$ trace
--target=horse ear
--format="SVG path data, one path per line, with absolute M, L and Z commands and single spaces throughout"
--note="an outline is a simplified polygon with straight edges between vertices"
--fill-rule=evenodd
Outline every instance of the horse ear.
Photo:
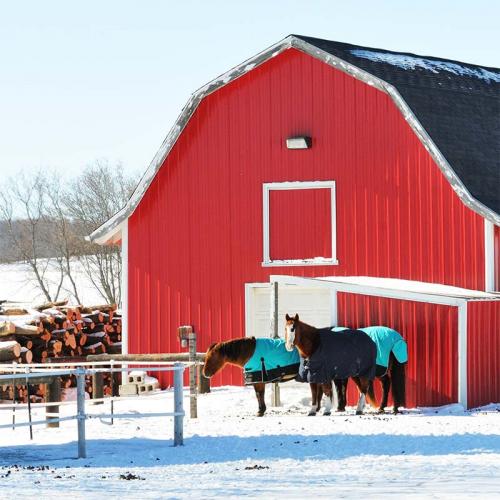
M 288 314 L 287 312 L 286 315 L 286 321 L 290 321 L 291 319 L 291 318 Z
M 296 312 L 296 316 L 295 314 L 294 320 L 295 322 L 299 321 L 299 316 Z

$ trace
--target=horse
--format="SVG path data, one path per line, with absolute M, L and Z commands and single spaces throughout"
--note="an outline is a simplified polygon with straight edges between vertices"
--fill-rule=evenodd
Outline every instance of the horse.
M 408 359 L 406 342 L 398 332 L 390 328 L 382 326 L 372 326 L 357 329 L 367 334 L 375 343 L 377 347 L 376 372 L 376 378 L 379 379 L 382 385 L 382 399 L 378 409 L 378 413 L 383 414 L 387 405 L 389 391 L 392 390 L 393 404 L 393 414 L 400 414 L 399 407 L 405 405 L 405 394 L 406 378 L 405 367 Z M 346 397 L 347 379 L 335 381 L 337 390 L 338 402 L 338 411 L 345 411 Z M 330 329 L 334 332 L 346 330 L 346 327 L 337 327 Z
M 318 329 L 300 321 L 297 313 L 293 318 L 286 314 L 285 333 L 285 347 L 291 351 L 296 347 L 302 357 L 307 360 L 307 378 L 309 382 L 321 384 L 323 392 L 327 395 L 327 400 L 324 414 L 330 414 L 332 406 L 333 394 L 331 381 L 346 380 L 351 377 L 357 385 L 360 395 L 356 411 L 356 415 L 362 415 L 366 398 L 373 407 L 377 405 L 372 383 L 376 370 L 376 361 L 377 349 L 375 343 L 363 332 L 355 330 L 348 330 L 332 334 L 330 328 L 324 329 Z
M 227 364 L 231 364 L 244 369 L 255 355 L 258 342 L 254 337 L 244 337 L 222 342 L 211 344 L 206 353 L 203 369 L 203 373 L 205 377 L 209 378 L 213 376 L 218 372 Z M 254 372 L 249 371 L 245 371 L 245 381 L 246 385 L 253 385 L 258 403 L 258 411 L 257 416 L 262 417 L 266 411 L 265 396 L 265 384 L 277 381 L 286 381 L 294 379 L 297 375 L 298 371 L 298 363 L 291 365 L 286 369 L 279 369 L 278 372 L 266 369 Z M 312 407 L 319 409 L 323 393 L 321 385 L 312 383 L 310 385 L 312 400 Z M 284 341 L 276 342 L 274 346 L 284 347 Z M 260 343 L 274 339 L 258 339 Z M 271 351 L 273 348 L 273 344 L 271 341 L 270 345 Z

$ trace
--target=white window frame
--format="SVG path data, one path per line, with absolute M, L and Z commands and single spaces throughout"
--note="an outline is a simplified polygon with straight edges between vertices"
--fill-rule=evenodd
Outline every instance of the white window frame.
M 305 266 L 338 265 L 338 261 L 336 258 L 336 202 L 335 181 L 298 181 L 294 182 L 263 183 L 263 260 L 262 267 Z M 305 190 L 308 189 L 330 189 L 331 217 L 331 258 L 318 256 L 318 257 L 307 259 L 271 260 L 270 255 L 270 226 L 269 222 L 270 208 L 269 200 L 271 191 L 284 190 Z

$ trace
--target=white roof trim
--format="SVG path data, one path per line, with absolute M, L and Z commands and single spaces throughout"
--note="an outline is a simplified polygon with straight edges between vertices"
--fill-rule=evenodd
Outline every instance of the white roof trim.
M 279 275 L 270 275 L 270 282 L 277 282 L 282 284 L 325 287 L 345 292 L 393 298 L 458 306 L 466 301 L 479 300 L 500 301 L 500 293 L 490 293 L 451 286 L 431 283 L 399 279 L 358 276 L 338 276 L 314 278 Z
M 389 95 L 430 154 L 464 204 L 495 224 L 500 225 L 500 216 L 477 200 L 472 196 L 427 133 L 395 87 L 384 81 L 337 57 L 332 55 L 301 39 L 293 36 L 288 37 L 218 77 L 194 92 L 177 119 L 127 203 L 120 211 L 94 231 L 87 239 L 102 244 L 110 241 L 119 230 L 119 226 L 124 220 L 132 215 L 181 133 L 203 98 L 287 49 L 293 47 L 318 59 L 335 68 L 340 70 L 369 85 L 373 86 Z

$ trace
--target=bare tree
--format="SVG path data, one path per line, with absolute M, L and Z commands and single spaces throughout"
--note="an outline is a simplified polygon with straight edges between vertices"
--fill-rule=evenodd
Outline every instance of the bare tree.
M 57 267 L 62 275 L 69 281 L 69 288 L 65 289 L 73 295 L 77 302 L 81 303 L 77 282 L 74 274 L 75 260 L 82 248 L 81 237 L 75 229 L 78 225 L 71 221 L 66 212 L 63 200 L 65 195 L 62 190 L 60 181 L 58 175 L 52 175 L 50 184 L 51 188 L 48 193 L 47 210 L 45 218 L 52 229 L 51 250 L 56 262 Z
M 136 183 L 137 178 L 125 175 L 121 164 L 111 166 L 107 161 L 97 161 L 71 182 L 62 184 L 56 174 L 42 172 L 32 175 L 21 174 L 11 178 L 0 192 L 0 220 L 3 233 L 7 234 L 7 246 L 12 250 L 10 254 L 11 259 L 24 262 L 29 266 L 38 287 L 48 302 L 57 300 L 63 290 L 73 295 L 77 302 L 81 303 L 81 293 L 75 273 L 76 265 L 80 265 L 85 275 L 105 301 L 119 304 L 121 300 L 121 254 L 119 246 L 102 246 L 86 242 L 85 237 L 125 205 Z
M 73 221 L 73 229 L 80 237 L 80 247 L 76 254 L 88 278 L 106 301 L 119 304 L 121 300 L 121 252 L 118 246 L 102 246 L 84 241 L 84 237 L 110 218 L 125 205 L 133 190 L 137 181 L 136 177 L 125 175 L 121 163 L 113 166 L 106 161 L 97 161 L 92 165 L 86 168 L 82 174 L 69 185 L 61 199 L 66 215 Z
M 47 188 L 44 175 L 41 171 L 35 174 L 27 175 L 23 173 L 15 177 L 10 178 L 0 193 L 0 216 L 3 220 L 6 228 L 10 246 L 16 259 L 27 264 L 40 290 L 48 301 L 56 300 L 59 296 L 64 278 L 64 273 L 60 272 L 54 283 L 49 278 L 48 271 L 51 267 L 52 259 L 49 248 L 50 233 L 45 216 L 46 212 Z

